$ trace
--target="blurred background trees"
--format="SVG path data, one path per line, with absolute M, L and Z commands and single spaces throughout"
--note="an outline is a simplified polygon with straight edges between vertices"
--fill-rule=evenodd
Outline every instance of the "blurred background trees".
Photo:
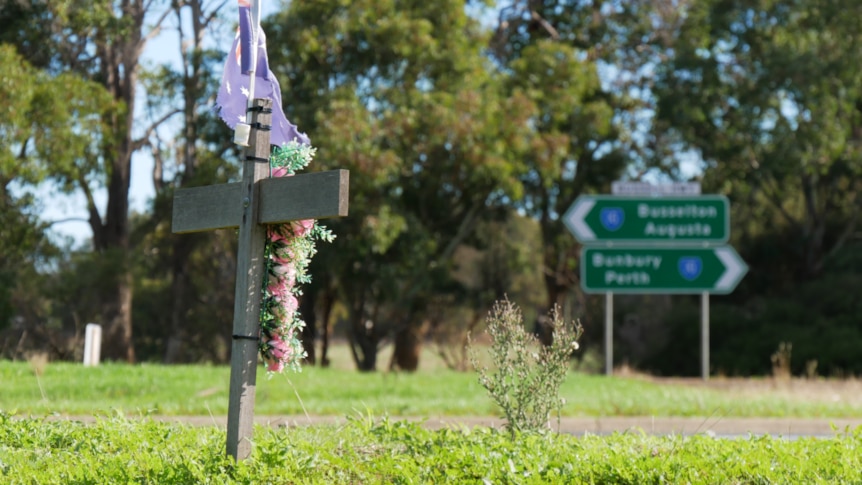
M 862 371 L 855 349 L 862 341 L 862 308 L 852 289 L 862 287 L 860 142 L 862 78 L 859 74 L 862 6 L 850 0 L 763 0 L 505 1 L 291 1 L 264 20 L 272 69 L 281 81 L 286 114 L 310 136 L 319 153 L 310 170 L 345 168 L 351 171 L 350 217 L 326 222 L 338 237 L 315 256 L 301 309 L 309 325 L 304 336 L 310 362 L 328 366 L 328 344 L 335 338 L 348 341 L 357 370 L 417 369 L 423 346 L 430 346 L 453 368 L 467 369 L 463 346 L 466 331 L 478 332 L 493 301 L 506 295 L 520 306 L 537 335 L 548 340 L 542 317 L 555 304 L 585 325 L 584 345 L 595 352 L 602 338 L 600 297 L 582 294 L 578 279 L 580 247 L 558 219 L 580 193 L 607 193 L 612 180 L 700 180 L 705 193 L 726 194 L 731 200 L 732 243 L 752 269 L 734 294 L 712 299 L 712 360 L 714 371 L 732 374 L 768 373 L 779 342 L 793 342 L 793 372 L 811 369 L 829 375 Z M 237 156 L 229 131 L 213 116 L 211 105 L 234 24 L 234 5 L 215 2 L 53 2 L 14 0 L 0 4 L 0 90 L 0 355 L 17 359 L 32 349 L 49 350 L 55 358 L 78 358 L 82 325 L 95 320 L 106 326 L 108 359 L 174 362 L 225 362 L 229 357 L 235 249 L 233 232 L 178 236 L 170 234 L 171 199 L 176 188 L 236 180 Z M 659 374 L 698 375 L 698 310 L 696 298 L 651 296 L 620 298 L 617 313 L 617 361 Z M 58 190 L 84 199 L 91 233 L 84 245 L 63 241 L 42 213 Z M 129 211 L 130 168 L 149 158 L 155 195 L 143 213 Z M 168 38 L 171 52 L 161 64 L 142 64 L 141 53 L 154 41 Z M 377 362 L 382 347 L 393 345 L 390 362 Z

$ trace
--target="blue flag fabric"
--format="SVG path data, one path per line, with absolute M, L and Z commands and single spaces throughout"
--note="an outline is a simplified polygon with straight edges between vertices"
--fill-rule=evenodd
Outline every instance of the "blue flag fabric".
M 222 82 L 216 100 L 216 106 L 223 121 L 233 130 L 238 123 L 247 123 L 246 112 L 248 104 L 250 78 L 249 74 L 252 60 L 251 50 L 253 41 L 253 25 L 250 7 L 250 0 L 239 0 L 239 28 L 225 63 Z M 258 27 L 257 60 L 254 98 L 270 98 L 273 102 L 272 129 L 270 139 L 271 144 L 281 146 L 290 141 L 295 141 L 301 144 L 310 144 L 310 140 L 305 134 L 298 131 L 296 126 L 289 122 L 283 112 L 280 85 L 269 67 L 266 49 L 266 39 L 262 28 Z

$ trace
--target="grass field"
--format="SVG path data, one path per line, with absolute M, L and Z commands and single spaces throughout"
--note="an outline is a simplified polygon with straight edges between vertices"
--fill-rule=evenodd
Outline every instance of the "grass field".
M 106 364 L 90 369 L 71 363 L 51 363 L 38 370 L 26 362 L 2 361 L 0 367 L 0 410 L 37 415 L 49 414 L 86 415 L 116 411 L 127 414 L 185 415 L 226 415 L 228 400 L 229 367 L 224 366 L 179 366 Z M 564 416 L 690 416 L 787 417 L 862 417 L 862 397 L 858 381 L 793 381 L 777 385 L 769 380 L 740 380 L 714 379 L 707 385 L 685 380 L 663 381 L 640 377 L 612 377 L 570 373 L 560 392 L 567 402 L 561 411 Z M 440 368 L 412 373 L 360 373 L 342 368 L 323 369 L 311 367 L 298 374 L 279 375 L 268 378 L 261 368 L 258 376 L 255 411 L 257 415 L 302 415 L 304 406 L 309 415 L 348 415 L 371 413 L 377 416 L 496 416 L 499 412 L 478 383 L 474 373 L 459 373 Z

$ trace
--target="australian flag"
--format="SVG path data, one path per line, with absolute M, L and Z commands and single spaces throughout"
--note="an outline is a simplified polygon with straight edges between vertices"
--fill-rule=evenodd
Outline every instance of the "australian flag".
M 251 64 L 252 60 L 253 26 L 251 11 L 251 0 L 238 0 L 239 8 L 239 28 L 225 64 L 222 82 L 216 101 L 220 116 L 231 129 L 239 123 L 247 123 L 246 112 L 248 104 Z M 263 30 L 258 26 L 259 31 L 257 49 L 257 65 L 255 71 L 255 98 L 267 98 L 273 100 L 272 129 L 270 139 L 271 144 L 279 146 L 294 140 L 301 144 L 310 144 L 309 137 L 298 131 L 296 126 L 289 122 L 283 112 L 280 85 L 269 67 L 266 49 L 266 39 Z

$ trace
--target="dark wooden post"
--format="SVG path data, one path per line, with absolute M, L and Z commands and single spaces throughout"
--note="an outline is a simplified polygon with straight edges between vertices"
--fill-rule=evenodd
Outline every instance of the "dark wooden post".
M 240 219 L 231 360 L 231 369 L 227 435 L 227 453 L 238 461 L 247 458 L 251 450 L 255 393 L 260 330 L 259 322 L 261 291 L 265 268 L 264 251 L 266 232 L 265 226 L 258 223 L 258 209 L 260 202 L 260 186 L 258 182 L 269 177 L 270 169 L 270 130 L 260 128 L 271 124 L 272 100 L 255 99 L 251 119 L 251 137 L 243 165 L 240 197 L 235 202 L 242 207 L 242 215 Z

